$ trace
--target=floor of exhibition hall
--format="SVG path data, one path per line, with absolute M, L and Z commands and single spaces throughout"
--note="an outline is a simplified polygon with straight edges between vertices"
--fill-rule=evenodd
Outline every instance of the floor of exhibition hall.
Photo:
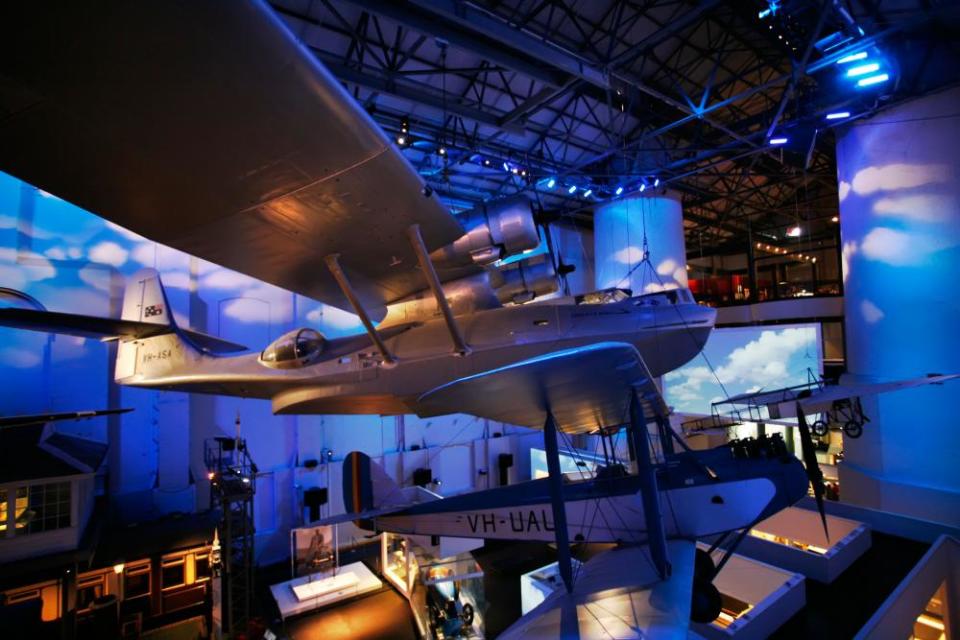
M 928 549 L 929 545 L 874 531 L 871 548 L 830 585 L 811 580 L 806 581 L 806 606 L 771 637 L 775 640 L 798 640 L 804 638 L 841 639 L 853 637 Z M 416 638 L 416 627 L 406 599 L 386 582 L 380 591 L 287 620 L 281 628 L 290 640 L 321 638 L 325 640 L 363 640 Z M 547 544 L 490 542 L 473 554 L 484 570 L 484 586 L 488 602 L 485 618 L 488 637 L 494 637 L 520 617 L 520 575 L 555 561 L 555 551 Z M 264 568 L 258 573 L 259 603 L 264 619 L 278 619 L 278 613 L 266 585 L 288 579 L 290 566 L 282 564 Z M 585 545 L 574 551 L 579 559 L 588 559 L 606 545 Z M 376 569 L 378 545 L 368 545 L 363 559 L 372 569 Z

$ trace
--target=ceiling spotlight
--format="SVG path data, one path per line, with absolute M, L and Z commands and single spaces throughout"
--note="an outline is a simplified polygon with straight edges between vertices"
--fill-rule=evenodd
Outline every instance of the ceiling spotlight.
M 641 183 L 639 190 L 641 193 L 645 191 L 646 187 L 645 183 Z
M 402 135 L 398 136 L 396 141 L 398 145 L 402 146 L 406 145 L 407 141 L 406 137 Z
M 445 155 L 446 153 L 446 148 L 441 146 L 438 150 L 439 155 Z
M 838 221 L 839 223 L 839 218 L 838 216 L 834 216 L 831 218 L 831 222 L 837 223 Z
M 875 72 L 879 70 L 879 63 L 869 63 L 867 64 L 859 65 L 851 68 L 846 72 L 847 77 L 857 77 Z
M 518 174 L 518 168 L 514 167 L 511 170 L 512 173 L 514 174 Z
M 615 195 L 618 196 L 619 196 L 623 193 L 624 189 L 624 187 L 622 186 L 618 186 L 615 191 Z
M 491 164 L 490 160 L 489 159 L 485 159 L 484 161 L 484 165 L 486 166 L 490 166 Z
M 572 185 L 567 189 L 568 193 L 569 194 L 573 194 L 575 193 L 577 189 L 576 185 Z
M 799 237 L 803 231 L 799 225 L 795 225 L 787 230 L 786 235 L 790 237 Z
M 654 182 L 654 186 L 655 188 L 659 186 L 660 182 L 659 178 L 655 178 Z
M 552 177 L 547 181 L 546 185 L 548 189 L 552 189 L 554 188 L 556 184 L 556 180 Z
M 863 87 L 881 83 L 889 80 L 889 75 L 885 73 L 880 75 L 871 76 L 862 79 L 857 82 L 857 87 Z
M 867 58 L 869 54 L 865 51 L 860 52 L 856 53 L 840 58 L 837 62 L 837 64 L 841 65 L 856 61 L 862 60 Z
M 592 188 L 588 188 L 583 194 L 584 197 L 588 197 L 593 193 L 593 189 Z

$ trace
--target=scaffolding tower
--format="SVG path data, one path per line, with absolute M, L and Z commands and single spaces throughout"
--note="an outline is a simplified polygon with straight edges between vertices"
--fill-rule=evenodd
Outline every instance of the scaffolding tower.
M 245 439 L 238 438 L 216 437 L 204 442 L 204 457 L 211 485 L 211 507 L 219 511 L 218 531 L 221 548 L 220 580 L 223 632 L 228 636 L 245 631 L 251 616 L 254 593 L 254 521 L 253 502 L 255 490 L 257 468 L 249 454 Z

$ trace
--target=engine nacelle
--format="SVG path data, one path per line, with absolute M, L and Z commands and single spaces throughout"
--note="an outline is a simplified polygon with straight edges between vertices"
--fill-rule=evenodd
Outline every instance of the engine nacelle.
M 301 328 L 287 333 L 278 338 L 273 342 L 261 353 L 259 361 L 268 367 L 280 369 L 293 369 L 307 366 L 315 362 L 323 352 L 326 345 L 326 340 L 322 334 L 310 328 Z
M 473 275 L 443 283 L 442 287 L 450 308 L 455 315 L 460 315 L 501 306 L 491 286 L 491 279 L 496 276 L 494 268 Z M 432 291 L 424 290 L 388 306 L 388 312 L 380 327 L 402 323 L 424 321 L 442 317 Z
M 467 232 L 454 242 L 433 252 L 430 256 L 439 269 L 473 264 L 487 265 L 509 256 L 516 255 L 539 246 L 539 237 L 530 200 L 523 196 L 518 196 L 484 204 L 457 216 Z
M 538 297 L 553 293 L 559 289 L 558 277 L 551 263 L 547 262 L 531 265 L 523 261 L 516 263 L 516 268 L 507 269 L 499 271 L 499 276 L 491 278 L 491 283 L 494 287 L 497 296 L 502 304 L 512 303 L 519 304 L 529 302 Z

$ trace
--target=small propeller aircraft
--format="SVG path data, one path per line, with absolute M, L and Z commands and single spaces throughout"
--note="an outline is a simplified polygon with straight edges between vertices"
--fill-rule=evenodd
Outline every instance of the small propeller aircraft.
M 619 588 L 618 597 L 628 593 L 630 621 L 619 621 L 638 636 L 666 626 L 683 637 L 689 620 L 710 621 L 720 614 L 720 595 L 711 582 L 740 540 L 729 546 L 717 565 L 709 553 L 695 553 L 696 538 L 742 531 L 805 496 L 808 481 L 823 484 L 817 472 L 807 472 L 779 437 L 744 441 L 706 451 L 690 451 L 668 424 L 669 411 L 636 347 L 622 343 L 598 343 L 530 359 L 454 381 L 423 394 L 418 404 L 427 415 L 459 411 L 543 430 L 549 478 L 442 499 L 420 486 L 401 488 L 363 452 L 351 452 L 344 461 L 344 514 L 320 521 L 324 524 L 352 521 L 374 532 L 556 542 L 565 593 L 549 599 L 505 635 L 532 633 L 530 623 L 565 608 L 576 617 L 581 637 L 599 637 L 585 608 L 597 593 Z M 623 465 L 602 466 L 594 479 L 566 482 L 560 472 L 558 433 L 593 433 L 626 424 L 636 455 L 636 474 L 627 474 Z M 611 551 L 629 564 L 581 587 L 574 583 L 569 550 L 570 542 L 620 542 L 628 548 Z M 660 451 L 653 446 L 648 424 L 655 425 Z M 669 591 L 670 597 L 647 597 L 656 589 Z M 593 559 L 586 564 L 585 575 L 591 575 Z
M 747 413 L 747 419 L 754 421 L 775 421 L 783 419 L 798 418 L 801 414 L 822 416 L 809 425 L 813 434 L 819 437 L 826 435 L 831 425 L 841 429 L 846 437 L 857 438 L 862 435 L 864 424 L 870 420 L 863 412 L 861 397 L 883 394 L 931 384 L 938 385 L 950 380 L 960 378 L 960 374 L 932 374 L 927 376 L 880 383 L 864 384 L 826 384 L 821 381 L 789 387 L 741 394 L 713 403 L 714 409 L 727 405 L 735 407 L 734 414 L 739 415 L 741 406 Z

